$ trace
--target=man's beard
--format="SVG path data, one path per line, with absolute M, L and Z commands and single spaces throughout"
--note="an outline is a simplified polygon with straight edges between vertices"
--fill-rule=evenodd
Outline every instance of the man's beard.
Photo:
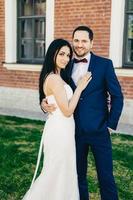
M 87 55 L 89 51 L 82 54 L 78 54 L 73 47 L 73 51 L 76 56 L 77 57 L 81 58 L 85 56 L 86 56 L 86 53 Z

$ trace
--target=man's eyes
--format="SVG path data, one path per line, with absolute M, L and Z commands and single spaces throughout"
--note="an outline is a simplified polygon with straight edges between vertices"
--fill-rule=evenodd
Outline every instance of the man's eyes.
M 87 41 L 85 40 L 81 41 L 84 43 L 87 43 Z
M 85 40 L 82 40 L 81 43 L 87 43 L 89 41 Z M 74 40 L 74 42 L 81 42 L 78 40 Z
M 78 40 L 74 40 L 74 42 L 80 42 Z

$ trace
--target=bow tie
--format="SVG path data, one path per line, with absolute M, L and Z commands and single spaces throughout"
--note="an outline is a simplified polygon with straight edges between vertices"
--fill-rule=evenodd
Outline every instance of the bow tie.
M 79 62 L 87 63 L 89 61 L 85 58 L 79 60 L 75 58 L 74 59 L 74 63 L 81 63 Z

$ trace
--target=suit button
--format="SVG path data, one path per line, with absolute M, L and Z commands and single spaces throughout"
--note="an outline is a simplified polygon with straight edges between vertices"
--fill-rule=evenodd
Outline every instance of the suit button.
M 83 98 L 80 98 L 80 100 L 83 100 Z

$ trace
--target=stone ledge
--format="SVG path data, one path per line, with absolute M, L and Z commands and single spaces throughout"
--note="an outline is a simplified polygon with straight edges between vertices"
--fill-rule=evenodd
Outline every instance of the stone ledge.
M 133 77 L 133 69 L 127 69 L 119 68 L 115 68 L 116 75 L 118 76 L 129 77 Z
M 2 65 L 9 70 L 13 70 L 26 71 L 40 72 L 42 67 L 42 65 L 36 64 L 32 65 L 34 64 L 24 64 L 10 63 L 12 64 L 8 63 L 6 63 Z

